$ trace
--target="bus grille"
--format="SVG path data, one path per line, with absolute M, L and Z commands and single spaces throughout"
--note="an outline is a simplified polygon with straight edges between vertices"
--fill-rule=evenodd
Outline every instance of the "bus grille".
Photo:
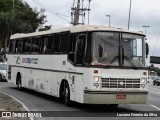
M 101 88 L 140 88 L 140 79 L 135 78 L 131 79 L 125 78 L 102 78 L 101 81 L 102 79 L 101 84 Z

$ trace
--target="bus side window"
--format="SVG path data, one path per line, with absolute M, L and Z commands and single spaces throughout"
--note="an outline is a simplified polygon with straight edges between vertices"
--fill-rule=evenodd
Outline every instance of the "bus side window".
M 59 53 L 60 51 L 60 35 L 58 34 L 55 35 L 54 43 L 53 47 L 54 53 Z
M 16 41 L 15 40 L 13 41 L 14 40 L 10 41 L 9 48 L 9 53 L 14 53 L 15 51 L 15 45 Z
M 76 52 L 76 64 L 83 64 L 84 62 L 85 48 L 86 37 L 83 33 L 81 36 L 80 34 L 77 38 Z
M 40 53 L 43 53 L 44 45 L 44 37 L 40 37 L 39 40 L 39 44 L 40 44 L 39 46 L 40 48 L 39 47 Z
M 21 40 L 17 40 L 16 43 L 16 53 L 21 53 L 22 51 L 23 45 L 23 41 Z
M 63 34 L 61 35 L 60 48 L 60 52 L 62 53 L 66 53 L 67 51 L 67 45 L 68 41 L 67 43 L 69 37 L 68 34 Z
M 69 34 L 67 33 L 59 33 L 61 34 L 56 34 L 54 39 L 54 43 L 53 47 L 54 53 L 66 53 L 67 51 L 67 43 L 69 36 Z
M 34 53 L 39 53 L 40 51 L 40 43 L 39 38 L 32 38 L 32 43 L 31 52 Z
M 31 52 L 31 39 L 27 38 L 29 39 L 24 39 L 24 52 L 29 53 Z
M 48 35 L 50 36 L 47 36 L 46 43 L 45 47 L 44 45 L 45 53 L 50 54 L 53 52 L 53 35 Z
M 43 38 L 43 42 L 42 46 L 43 44 L 43 49 L 42 53 L 46 53 L 47 51 L 48 38 L 49 37 L 45 37 Z
M 69 55 L 68 56 L 69 60 L 70 60 L 74 63 L 75 52 L 76 40 L 76 35 L 71 35 L 70 39 L 69 48 Z

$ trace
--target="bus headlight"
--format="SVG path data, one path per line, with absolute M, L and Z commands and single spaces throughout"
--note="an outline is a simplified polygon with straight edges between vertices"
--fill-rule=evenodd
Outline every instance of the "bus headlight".
M 99 82 L 100 81 L 100 77 L 96 76 L 95 75 L 94 80 L 95 82 Z
M 146 78 L 142 78 L 141 80 L 141 84 L 145 84 L 146 82 Z

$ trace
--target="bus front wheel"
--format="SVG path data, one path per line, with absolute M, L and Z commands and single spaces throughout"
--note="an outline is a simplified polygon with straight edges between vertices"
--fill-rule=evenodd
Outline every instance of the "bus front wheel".
M 21 76 L 19 73 L 17 76 L 17 87 L 19 90 L 23 90 L 22 89 Z
M 70 106 L 71 105 L 70 96 L 70 91 L 68 83 L 65 84 L 64 93 L 64 102 L 66 106 Z
M 112 108 L 117 108 L 119 104 L 110 104 L 109 106 Z

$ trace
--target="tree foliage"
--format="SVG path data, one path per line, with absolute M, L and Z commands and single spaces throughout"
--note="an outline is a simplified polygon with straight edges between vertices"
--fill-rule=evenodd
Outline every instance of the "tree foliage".
M 156 67 L 155 68 L 153 64 L 150 64 L 152 65 L 147 67 L 147 68 L 149 71 L 153 71 L 157 72 L 157 75 L 160 76 L 160 68 Z
M 0 0 L 0 39 L 2 47 L 6 47 L 8 45 L 8 41 L 11 34 L 18 33 L 24 33 L 35 32 L 40 24 L 44 24 L 45 22 L 45 16 L 40 14 L 37 10 L 32 8 L 25 2 L 21 0 L 14 0 L 14 4 L 13 5 L 13 0 Z

